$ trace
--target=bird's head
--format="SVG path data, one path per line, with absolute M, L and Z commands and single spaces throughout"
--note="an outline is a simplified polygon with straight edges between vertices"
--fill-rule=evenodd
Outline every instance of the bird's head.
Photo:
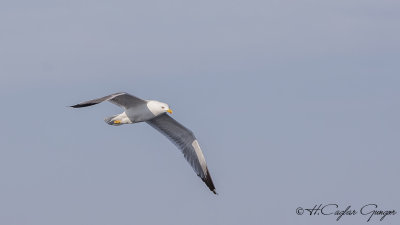
M 170 108 L 168 104 L 161 102 L 152 100 L 148 102 L 147 106 L 151 112 L 155 115 L 160 115 L 160 114 L 168 112 L 168 113 L 172 114 L 172 110 Z
M 162 109 L 164 112 L 168 112 L 168 113 L 172 114 L 172 110 L 170 108 L 168 104 L 164 103 L 162 103 L 160 102 L 161 111 Z

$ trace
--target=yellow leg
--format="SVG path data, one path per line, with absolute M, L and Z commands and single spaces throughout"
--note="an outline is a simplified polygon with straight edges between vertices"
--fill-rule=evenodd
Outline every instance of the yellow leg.
M 115 119 L 114 124 L 120 124 L 122 122 L 120 120 L 116 120 Z

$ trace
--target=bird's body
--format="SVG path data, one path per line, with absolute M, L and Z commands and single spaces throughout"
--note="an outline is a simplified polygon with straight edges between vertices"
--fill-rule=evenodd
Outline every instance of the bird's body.
M 158 106 L 160 102 L 152 100 L 146 100 L 146 102 L 141 103 L 125 109 L 125 111 L 120 114 L 110 117 L 106 118 L 105 120 L 108 124 L 113 125 L 118 125 L 136 123 L 142 122 L 153 119 L 154 118 L 162 113 L 164 113 L 164 110 L 158 110 L 157 104 Z M 117 121 L 117 123 L 114 122 Z
M 143 100 L 141 99 L 126 93 L 117 93 L 81 103 L 70 107 L 77 108 L 86 107 L 100 103 L 104 101 L 108 101 L 121 107 L 124 108 L 124 112 L 110 117 L 105 118 L 105 122 L 111 125 L 117 126 L 125 124 L 130 124 L 134 123 L 145 122 L 163 134 L 181 150 L 185 157 L 199 177 L 204 181 L 211 191 L 212 191 L 216 194 L 215 188 L 208 170 L 205 159 L 197 140 L 192 132 L 166 114 L 166 112 L 171 113 L 173 112 L 166 103 L 153 100 Z

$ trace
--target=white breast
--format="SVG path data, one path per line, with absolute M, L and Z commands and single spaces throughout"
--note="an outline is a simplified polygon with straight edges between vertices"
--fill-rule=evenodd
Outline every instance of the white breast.
M 157 116 L 165 112 L 161 107 L 161 103 L 157 101 L 151 100 L 150 99 L 147 103 L 147 107 L 151 112 L 154 116 Z

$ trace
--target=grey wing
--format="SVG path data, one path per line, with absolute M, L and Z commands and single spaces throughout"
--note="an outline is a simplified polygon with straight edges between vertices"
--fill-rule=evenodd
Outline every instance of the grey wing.
M 216 194 L 216 190 L 207 167 L 206 162 L 204 156 L 196 139 L 193 133 L 175 120 L 166 114 L 163 114 L 159 116 L 145 122 L 163 134 L 181 150 L 187 160 L 199 177 L 203 180 L 210 190 Z
M 121 92 L 122 93 L 117 93 L 109 95 L 104 97 L 91 100 L 87 101 L 71 106 L 71 107 L 75 108 L 79 108 L 84 107 L 95 105 L 104 101 L 109 101 L 114 104 L 121 107 L 126 109 L 135 106 L 139 104 L 144 104 L 147 102 L 146 101 L 136 97 L 127 93 Z

